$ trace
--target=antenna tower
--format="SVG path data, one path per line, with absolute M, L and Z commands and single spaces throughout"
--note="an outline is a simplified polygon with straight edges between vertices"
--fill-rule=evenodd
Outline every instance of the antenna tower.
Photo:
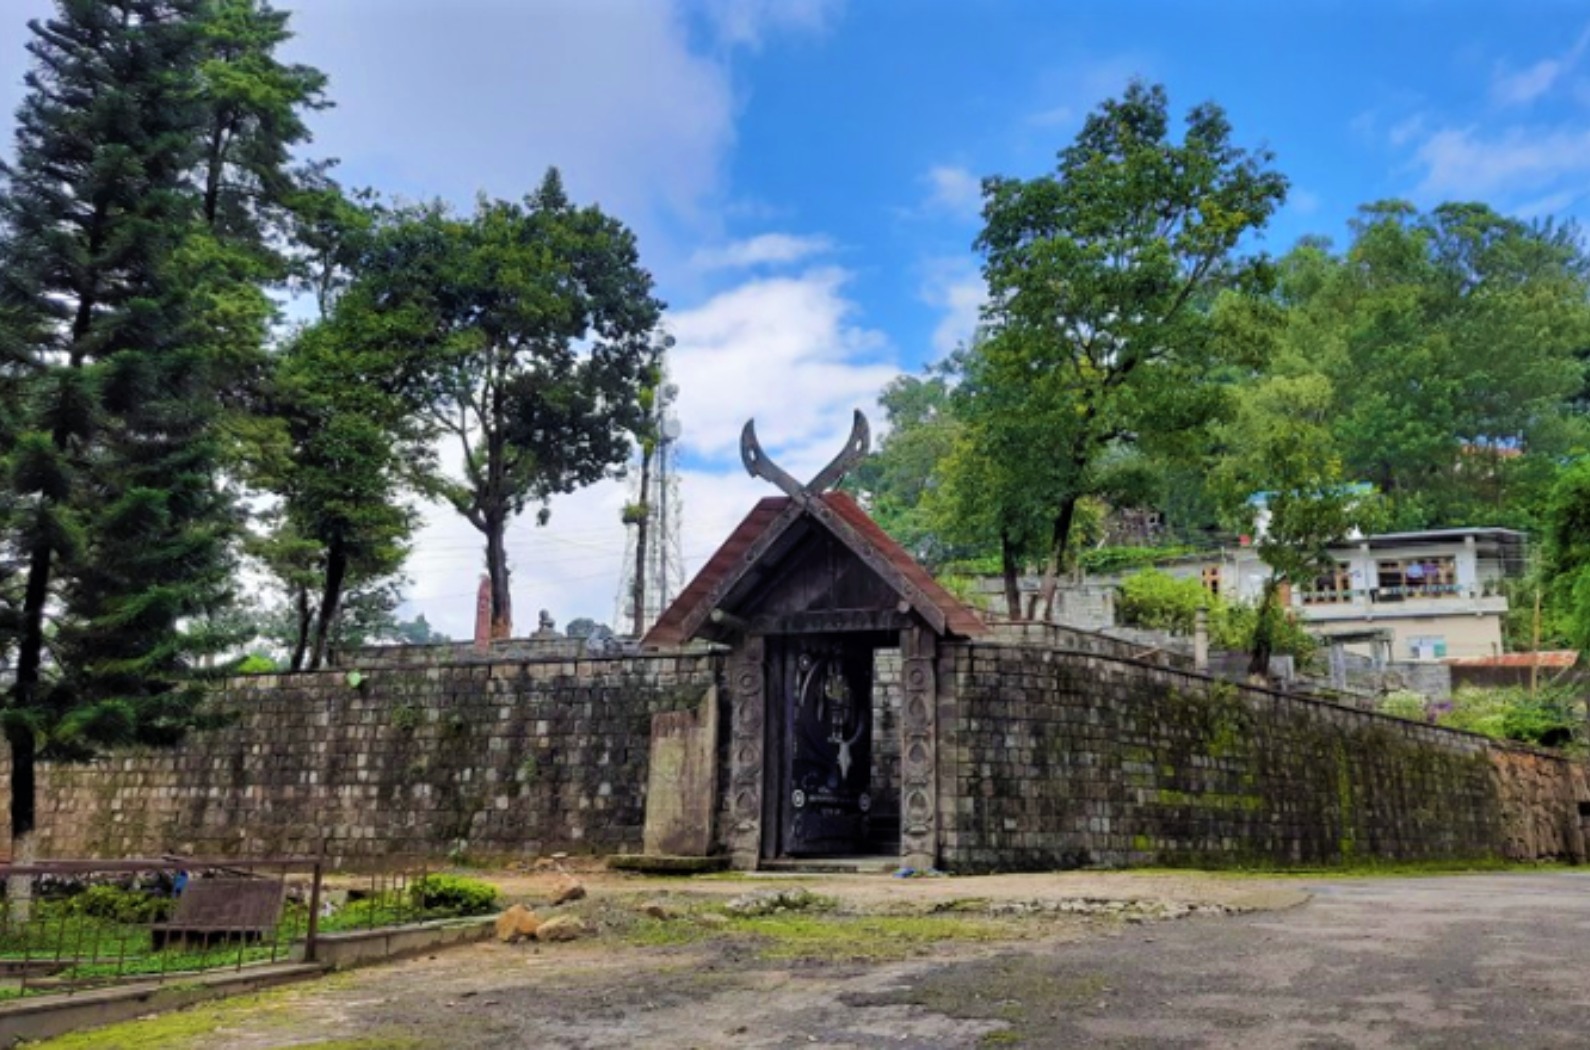
M 675 407 L 679 388 L 669 380 L 665 367 L 657 390 L 652 431 L 657 436 L 649 461 L 644 447 L 639 448 L 628 472 L 629 486 L 623 517 L 626 533 L 625 551 L 615 603 L 615 634 L 638 636 L 653 625 L 686 584 L 682 550 L 682 519 L 677 468 L 677 445 L 682 430 Z M 636 615 L 637 573 L 643 581 L 639 622 Z

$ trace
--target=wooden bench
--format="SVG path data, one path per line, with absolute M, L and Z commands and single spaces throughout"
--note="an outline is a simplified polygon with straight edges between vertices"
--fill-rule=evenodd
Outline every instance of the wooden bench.
M 285 884 L 279 880 L 235 877 L 191 878 L 179 895 L 171 921 L 150 927 L 154 949 L 160 950 L 174 943 L 203 946 L 230 941 L 259 941 L 273 932 L 280 919 L 285 899 Z

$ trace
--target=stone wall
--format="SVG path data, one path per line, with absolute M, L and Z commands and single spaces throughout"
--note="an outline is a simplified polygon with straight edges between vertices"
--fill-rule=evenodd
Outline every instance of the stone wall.
M 715 678 L 717 658 L 696 652 L 605 659 L 364 669 L 360 687 L 349 686 L 345 671 L 235 678 L 217 700 L 235 720 L 225 729 L 197 733 L 177 749 L 125 752 L 94 764 L 40 768 L 40 856 L 123 856 L 175 851 L 212 855 L 264 855 L 312 851 L 324 836 L 333 855 L 351 857 L 404 853 L 443 854 L 461 841 L 477 854 L 633 851 L 641 846 L 652 714 L 695 706 Z M 8 771 L 0 767 L 0 797 Z
M 953 646 L 940 671 L 952 676 L 957 702 L 940 714 L 940 813 L 944 862 L 957 871 L 1141 864 L 1289 865 L 1495 857 L 1531 858 L 1583 856 L 1579 803 L 1590 799 L 1583 766 L 1552 755 L 1498 745 L 1483 738 L 1096 653 L 983 643 Z

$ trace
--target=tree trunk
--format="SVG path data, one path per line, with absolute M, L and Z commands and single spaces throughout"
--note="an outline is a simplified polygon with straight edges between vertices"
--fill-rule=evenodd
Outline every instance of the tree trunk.
M 328 549 L 325 582 L 318 614 L 313 648 L 308 670 L 320 670 L 325 659 L 333 626 L 339 607 L 348 566 L 348 559 L 340 543 L 334 541 Z
M 492 603 L 491 635 L 492 640 L 510 638 L 513 633 L 511 603 L 510 577 L 505 546 L 506 512 L 500 509 L 493 509 L 485 515 L 487 547 L 487 563 Z
M 1265 583 L 1257 612 L 1248 671 L 1250 678 L 1268 677 L 1270 662 L 1274 647 L 1274 617 L 1277 613 L 1276 602 L 1279 591 L 1279 582 L 1273 574 Z
M 1021 611 L 1018 578 L 1018 563 L 1008 533 L 1002 533 L 1000 542 L 1003 580 L 1008 616 L 1013 620 L 1021 620 Z
M 35 859 L 36 779 L 36 743 L 32 730 L 24 726 L 13 726 L 6 734 L 11 754 L 10 789 L 11 863 L 19 865 L 31 863 Z M 27 922 L 31 910 L 32 877 L 28 876 L 11 876 L 6 884 L 8 914 L 10 922 Z
M 1046 622 L 1052 617 L 1059 570 L 1067 549 L 1077 501 L 1075 495 L 1064 499 L 1053 527 L 1050 557 L 1046 566 L 1042 589 L 1043 618 Z
M 313 614 L 309 601 L 307 584 L 299 583 L 297 590 L 296 610 L 297 622 L 296 636 L 290 659 L 290 671 L 295 672 L 302 670 L 309 643 Z
M 633 593 L 633 634 L 638 639 L 643 635 L 647 626 L 645 612 L 647 549 L 649 538 L 651 452 L 650 448 L 643 448 L 640 487 L 640 513 L 636 524 L 637 538 L 634 570 L 635 574 Z

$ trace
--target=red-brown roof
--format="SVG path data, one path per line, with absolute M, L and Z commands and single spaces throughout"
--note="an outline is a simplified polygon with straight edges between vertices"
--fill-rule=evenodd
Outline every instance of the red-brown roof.
M 1464 657 L 1448 658 L 1445 662 L 1453 666 L 1523 668 L 1537 667 L 1559 669 L 1572 668 L 1576 663 L 1580 653 L 1575 650 L 1547 651 L 1503 654 L 1481 657 Z
M 920 612 L 933 609 L 945 624 L 947 634 L 972 637 L 987 631 L 980 618 L 940 585 L 846 493 L 829 491 L 819 498 L 849 529 L 833 529 L 812 513 L 794 513 L 790 497 L 767 497 L 758 502 L 641 640 L 646 647 L 675 646 L 689 642 L 687 623 L 730 576 L 741 577 L 753 566 L 745 559 L 752 546 L 769 530 L 778 527 L 786 515 L 791 526 L 797 520 L 827 529 L 848 547 L 856 547 L 849 532 L 900 575 L 911 590 L 901 595 Z

